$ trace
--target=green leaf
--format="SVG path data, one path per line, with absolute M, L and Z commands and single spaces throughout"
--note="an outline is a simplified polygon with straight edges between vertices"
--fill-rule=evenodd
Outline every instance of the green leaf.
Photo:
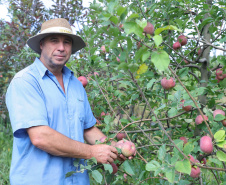
M 127 21 L 128 21 L 134 18 L 139 18 L 139 14 L 135 13 L 131 14 L 127 19 Z
M 142 56 L 142 60 L 143 62 L 149 58 L 151 54 L 151 52 L 147 51 L 145 52 L 144 52 Z
M 168 25 L 168 26 L 161 28 L 156 29 L 154 33 L 156 34 L 154 35 L 159 35 L 162 31 L 169 30 L 178 30 L 176 31 L 181 32 L 183 31 L 177 28 L 177 27 L 172 25 Z
M 148 171 L 155 171 L 161 167 L 159 163 L 157 161 L 153 160 L 152 161 L 146 164 L 145 169 Z
M 117 11 L 117 15 L 120 16 L 121 16 L 121 14 L 125 12 L 126 8 L 127 7 L 118 6 Z
M 111 116 L 110 115 L 106 115 L 104 118 L 104 123 L 108 124 L 106 125 L 110 124 L 111 120 Z
M 135 175 L 133 170 L 131 166 L 128 161 L 129 160 L 127 160 L 123 162 L 123 166 L 125 171 L 129 174 L 131 175 Z
M 214 134 L 214 138 L 216 141 L 217 142 L 221 142 L 225 140 L 225 131 L 224 130 L 220 130 Z
M 118 24 L 118 18 L 115 16 L 111 16 L 109 20 L 115 24 Z
M 97 170 L 95 170 L 91 172 L 92 176 L 95 180 L 96 182 L 101 183 L 103 178 L 102 174 Z
M 147 89 L 151 88 L 153 84 L 156 80 L 157 79 L 151 79 L 147 85 Z
M 165 173 L 166 177 L 170 183 L 173 183 L 175 178 L 175 169 L 174 168 L 169 170 Z
M 226 79 L 225 77 L 223 81 L 222 79 L 219 83 L 221 87 L 226 88 Z
M 193 151 L 194 147 L 193 143 L 189 142 L 185 144 L 184 147 L 183 152 L 184 150 L 185 155 L 187 155 L 191 153 Z
M 147 20 L 143 20 L 141 21 L 137 19 L 136 22 L 143 30 L 145 26 L 146 28 L 147 24 Z
M 159 160 L 163 161 L 165 157 L 166 153 L 166 145 L 164 144 L 159 148 L 158 152 L 158 156 Z
M 168 112 L 168 116 L 171 117 L 175 116 L 175 114 L 176 116 L 178 112 L 176 108 L 174 107 L 172 107 Z
M 221 161 L 226 161 L 226 155 L 222 150 L 221 152 L 220 150 L 216 152 L 217 158 Z
M 225 119 L 225 118 L 226 117 L 221 114 L 217 114 L 214 119 L 214 120 L 219 121 L 221 121 Z
M 95 163 L 96 165 L 97 163 L 97 161 L 95 157 L 93 157 L 89 159 L 91 161 Z
M 161 71 L 166 71 L 164 70 L 168 69 L 169 64 L 170 62 L 169 55 L 163 50 L 160 50 L 152 52 L 151 59 L 152 62 L 154 63 L 155 67 Z
M 156 35 L 153 37 L 156 47 L 160 47 L 159 46 L 162 42 L 163 41 L 162 36 L 158 35 Z
M 218 141 L 217 146 L 222 148 L 226 148 L 226 140 L 220 142 L 219 143 Z
M 113 172 L 113 169 L 111 165 L 109 164 L 103 164 L 105 172 L 106 171 L 108 170 L 110 174 Z
M 191 170 L 191 165 L 189 160 L 185 159 L 184 161 L 177 161 L 175 165 L 175 169 L 179 172 L 189 174 L 190 176 Z
M 126 33 L 126 34 L 130 35 L 129 34 L 133 33 L 140 37 L 140 38 L 144 38 L 143 31 L 143 29 L 138 25 L 134 22 L 127 22 L 123 24 L 124 29 Z
M 124 62 L 120 63 L 120 65 L 118 66 L 118 70 L 122 70 L 120 69 L 127 71 L 128 69 L 128 64 Z
M 77 173 L 75 171 L 71 171 L 67 173 L 66 174 L 65 176 L 66 178 L 69 177 L 75 173 Z

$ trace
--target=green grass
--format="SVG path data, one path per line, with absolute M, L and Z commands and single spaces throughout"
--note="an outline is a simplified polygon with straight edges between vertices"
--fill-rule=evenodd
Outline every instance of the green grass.
M 0 126 L 0 185 L 9 185 L 9 174 L 11 161 L 12 149 L 13 141 L 13 137 L 11 129 L 8 129 Z

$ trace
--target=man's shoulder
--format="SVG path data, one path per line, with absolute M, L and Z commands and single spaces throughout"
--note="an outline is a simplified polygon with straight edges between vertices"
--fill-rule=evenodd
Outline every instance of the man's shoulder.
M 20 71 L 16 73 L 13 79 L 22 79 L 27 80 L 36 78 L 38 74 L 37 72 L 38 72 L 34 64 L 34 63 L 30 65 Z

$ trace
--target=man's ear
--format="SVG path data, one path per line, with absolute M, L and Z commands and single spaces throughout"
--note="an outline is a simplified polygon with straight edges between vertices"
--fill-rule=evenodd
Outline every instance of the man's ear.
M 40 42 L 40 49 L 42 50 L 44 42 L 44 39 L 41 39 Z

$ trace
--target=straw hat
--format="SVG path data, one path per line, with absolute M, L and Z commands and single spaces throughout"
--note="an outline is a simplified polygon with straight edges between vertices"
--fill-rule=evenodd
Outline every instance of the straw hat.
M 72 38 L 73 41 L 72 46 L 72 54 L 86 46 L 85 43 L 82 38 L 74 34 L 73 33 L 72 29 L 69 23 L 66 19 L 60 18 L 56 18 L 58 19 L 52 19 L 47 21 L 42 24 L 41 28 L 41 32 L 34 36 L 28 39 L 27 42 L 28 46 L 32 49 L 39 54 L 41 54 L 40 44 L 40 40 L 49 35 L 56 34 L 61 34 L 66 35 Z

